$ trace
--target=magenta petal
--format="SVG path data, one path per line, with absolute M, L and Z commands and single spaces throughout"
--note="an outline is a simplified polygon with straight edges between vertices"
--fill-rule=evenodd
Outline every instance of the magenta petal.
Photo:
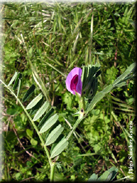
M 73 69 L 72 69 L 68 75 L 66 79 L 66 84 L 67 90 L 71 92 L 71 93 L 75 95 L 75 91 L 81 95 L 82 88 L 82 84 L 81 79 L 82 69 L 77 67 Z
M 70 86 L 71 90 L 72 90 L 76 91 L 76 87 L 78 82 L 78 75 L 76 75 L 72 78 Z
M 80 69 L 79 72 L 78 82 L 76 88 L 77 94 L 78 92 L 81 96 L 82 90 L 82 82 L 81 81 L 82 69 Z

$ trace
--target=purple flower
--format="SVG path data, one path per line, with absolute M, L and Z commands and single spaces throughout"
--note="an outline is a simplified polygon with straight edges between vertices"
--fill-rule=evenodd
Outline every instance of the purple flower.
M 81 82 L 82 69 L 77 67 L 73 69 L 72 69 L 68 75 L 66 79 L 66 84 L 67 90 L 71 92 L 71 93 L 75 95 L 75 92 L 79 93 L 81 96 L 82 90 L 82 80 Z

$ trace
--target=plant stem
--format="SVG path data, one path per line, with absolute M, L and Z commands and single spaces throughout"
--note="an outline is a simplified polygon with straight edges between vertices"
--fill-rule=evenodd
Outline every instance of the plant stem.
M 79 111 L 80 109 L 79 114 L 79 116 L 76 122 L 73 126 L 72 131 L 70 131 L 67 137 L 67 141 L 71 136 L 72 134 L 78 126 L 80 122 L 84 119 L 85 115 L 84 117 L 85 113 L 84 110 L 85 112 L 85 101 L 84 97 L 81 97 L 77 92 L 76 95 L 79 105 Z
M 38 135 L 42 145 L 43 146 L 47 156 L 48 160 L 50 164 L 51 167 L 52 163 L 52 162 L 47 148 L 44 143 L 44 142 L 39 132 L 39 131 L 34 122 L 25 108 L 20 100 L 16 95 L 11 89 L 8 85 L 6 85 L 1 79 L 0 81 L 11 93 L 16 99 L 23 109 L 27 116 L 31 122 L 37 134 Z
M 84 97 L 80 96 L 76 91 L 76 97 L 78 101 L 79 107 L 80 112 L 81 110 L 82 108 L 84 112 L 85 110 L 85 101 Z
M 68 141 L 69 139 L 70 138 L 72 134 L 75 130 L 79 124 L 83 119 L 83 114 L 82 112 L 79 116 L 79 117 L 76 122 L 73 126 L 72 130 L 71 130 L 66 138 Z
M 81 100 L 83 111 L 85 111 L 85 101 L 84 97 L 81 97 Z
M 55 162 L 52 162 L 51 167 L 50 177 L 50 181 L 54 181 L 54 174 L 55 166 Z

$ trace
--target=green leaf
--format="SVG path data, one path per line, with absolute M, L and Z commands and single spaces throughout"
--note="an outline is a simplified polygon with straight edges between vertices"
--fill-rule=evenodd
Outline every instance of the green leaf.
M 67 178 L 62 174 L 64 173 L 59 173 L 55 172 L 54 175 L 54 180 L 52 181 L 58 181 L 59 182 L 63 181 L 67 181 Z
M 127 84 L 124 80 L 124 82 L 121 82 L 116 85 L 116 87 L 121 87 L 126 85 Z
M 115 167 L 111 167 L 108 171 L 110 172 L 109 177 L 108 175 L 107 180 L 111 180 L 112 181 L 115 177 L 118 171 L 119 170 Z
M 106 171 L 97 179 L 101 181 L 106 181 L 110 173 L 109 171 Z
M 123 74 L 122 74 L 114 81 L 113 86 L 117 86 L 115 85 L 118 84 L 120 82 L 126 77 L 133 71 L 135 70 L 135 68 L 136 64 L 134 63 L 130 65 Z
M 105 181 L 112 181 L 115 177 L 118 171 L 119 170 L 115 167 L 111 167 L 111 168 L 103 173 L 98 179 L 98 180 Z
M 22 74 L 20 73 L 18 73 L 13 86 L 13 90 L 14 90 L 18 87 L 19 81 L 19 80 L 22 76 Z
M 63 138 L 54 148 L 51 153 L 51 158 L 53 158 L 60 154 L 68 145 L 68 142 L 66 138 Z
M 28 130 L 27 128 L 26 133 L 31 139 L 33 135 L 33 131 L 29 129 Z
M 19 172 L 15 174 L 16 181 L 17 179 L 19 181 L 21 178 L 21 173 Z
M 60 125 L 62 124 L 59 125 L 53 130 L 52 131 L 49 135 L 46 141 L 46 145 L 49 145 L 55 142 L 56 140 L 62 132 L 64 128 Z
M 34 146 L 36 146 L 38 142 L 39 141 L 34 140 L 36 139 L 31 138 L 30 143 Z
M 39 109 L 42 105 L 43 103 L 43 96 L 42 98 L 34 107 L 30 109 L 30 115 L 34 115 Z
M 33 54 L 32 55 L 33 51 L 32 46 L 28 51 L 29 58 L 31 58 Z
M 89 181 L 93 181 L 97 180 L 98 176 L 97 174 L 93 173 L 88 180 Z
M 55 114 L 51 117 L 50 117 L 42 127 L 40 131 L 40 133 L 43 133 L 47 131 L 51 126 L 55 124 L 58 119 L 58 115 L 56 114 Z
M 93 97 L 93 94 L 94 96 L 97 90 L 98 83 L 97 82 L 97 77 L 100 73 L 99 70 L 100 72 L 99 68 L 100 70 L 100 66 L 96 64 L 97 65 L 93 65 L 83 66 L 81 79 L 83 84 L 82 89 L 82 96 L 86 96 L 84 97 L 89 98 Z
M 83 66 L 82 71 L 81 80 L 83 84 L 84 85 L 85 84 L 86 74 L 87 67 Z M 84 86 L 83 86 L 83 87 L 84 87 Z
M 9 86 L 13 83 L 16 78 L 18 74 L 18 72 L 15 72 L 13 76 L 8 85 Z
M 19 79 L 18 83 L 17 96 L 18 98 L 20 90 L 21 86 L 21 79 Z
M 33 99 L 27 106 L 26 108 L 27 110 L 33 108 L 42 98 L 42 94 L 41 93 Z
M 12 115 L 19 114 L 20 110 L 19 112 L 18 107 L 13 106 L 8 108 L 7 109 L 6 113 L 10 115 Z
M 23 100 L 24 103 L 34 91 L 35 89 L 35 85 L 32 85 L 27 91 L 24 96 L 22 100 Z
M 34 121 L 38 120 L 41 116 L 45 113 L 49 106 L 49 102 L 46 101 L 37 112 L 34 117 L 33 120 Z
M 91 110 L 93 109 L 97 102 L 101 100 L 105 95 L 106 94 L 110 92 L 114 87 L 117 87 L 117 85 L 120 87 L 124 85 L 124 83 L 122 82 L 131 72 L 135 70 L 135 65 L 136 67 L 135 63 L 134 63 L 130 65 L 125 72 L 121 75 L 114 81 L 112 85 L 110 85 L 105 88 L 100 92 L 97 93 L 94 97 L 90 103 L 87 108 L 87 112 L 86 110 L 87 113 Z
M 54 110 L 52 107 L 44 116 L 39 123 L 38 127 L 41 128 L 46 121 L 47 120 L 49 119 L 52 114 L 53 114 Z
M 94 96 L 94 97 L 88 106 L 87 111 L 88 112 L 93 109 L 97 102 L 101 100 L 105 95 L 102 90 L 101 92 L 97 93 L 98 94 Z
M 113 84 L 109 85 L 108 86 L 104 88 L 102 92 L 105 94 L 110 92 L 111 91 L 113 87 L 112 85 Z

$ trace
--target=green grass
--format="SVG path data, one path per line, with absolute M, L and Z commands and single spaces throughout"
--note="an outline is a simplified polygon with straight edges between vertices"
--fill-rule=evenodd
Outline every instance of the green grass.
M 76 97 L 67 91 L 65 84 L 65 80 L 67 75 L 75 66 L 80 67 L 84 65 L 100 63 L 102 72 L 99 78 L 99 82 L 98 91 L 100 91 L 115 80 L 118 76 L 124 72 L 129 65 L 135 61 L 135 5 L 130 3 L 126 4 L 106 3 L 99 4 L 95 3 L 75 3 L 69 4 L 58 3 L 54 4 L 42 3 L 23 3 L 19 4 L 11 3 L 3 4 L 3 65 L 3 79 L 7 85 L 16 71 L 15 70 L 22 73 L 22 82 L 19 97 L 21 100 L 28 88 L 33 84 L 37 87 L 29 100 L 30 101 L 42 91 L 45 97 L 55 109 L 59 115 L 59 121 L 65 129 L 63 133 L 66 137 L 70 131 L 70 127 L 63 118 L 67 118 L 70 124 L 73 126 L 75 117 L 72 114 L 76 113 L 78 104 Z M 91 174 L 95 173 L 100 175 L 106 170 L 113 166 L 118 168 L 117 180 L 128 177 L 129 157 L 129 145 L 130 139 L 128 134 L 130 129 L 129 122 L 133 120 L 133 139 L 135 139 L 134 84 L 134 80 L 128 80 L 126 86 L 114 90 L 102 99 L 90 113 L 90 115 L 80 124 L 75 133 L 71 138 L 68 148 L 61 154 L 55 169 L 55 180 L 66 179 L 71 181 L 76 180 L 88 180 Z M 4 144 L 4 169 L 3 180 L 49 180 L 49 165 L 38 137 L 30 124 L 28 119 L 22 109 L 6 89 L 4 89 L 4 115 L 3 122 L 8 125 L 8 131 L 3 132 Z M 21 148 L 19 141 L 23 144 Z M 28 102 L 23 104 L 27 106 Z M 135 146 L 133 141 L 133 147 Z

